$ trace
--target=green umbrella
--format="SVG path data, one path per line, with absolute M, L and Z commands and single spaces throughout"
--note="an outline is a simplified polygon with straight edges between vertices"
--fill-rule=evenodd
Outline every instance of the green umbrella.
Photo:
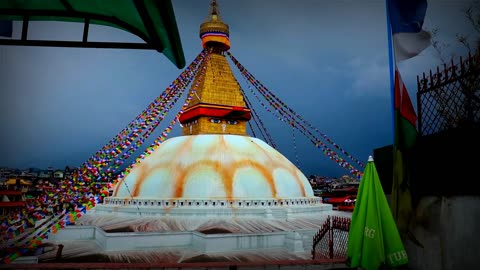
M 360 183 L 349 232 L 347 255 L 349 267 L 359 267 L 366 270 L 376 270 L 383 267 L 394 268 L 408 263 L 408 258 L 401 239 L 379 179 L 377 171 L 372 157 L 370 156 Z

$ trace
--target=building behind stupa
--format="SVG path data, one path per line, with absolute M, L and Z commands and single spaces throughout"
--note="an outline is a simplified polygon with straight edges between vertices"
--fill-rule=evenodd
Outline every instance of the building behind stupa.
M 77 221 L 76 225 L 64 228 L 51 237 L 49 241 L 64 244 L 64 256 L 80 259 L 97 253 L 106 261 L 123 262 L 188 262 L 199 256 L 207 256 L 213 260 L 241 260 L 245 261 L 306 259 L 310 258 L 312 238 L 328 215 L 333 215 L 331 205 L 323 204 L 320 198 L 315 196 L 308 180 L 298 168 L 278 151 L 263 141 L 247 135 L 247 125 L 251 115 L 239 85 L 234 76 L 224 53 L 230 48 L 229 29 L 220 16 L 217 2 L 212 0 L 207 20 L 199 27 L 203 47 L 209 51 L 208 59 L 198 68 L 204 71 L 194 79 L 200 83 L 189 91 L 193 97 L 179 119 L 182 125 L 182 136 L 167 139 L 151 154 L 134 167 L 128 175 L 117 183 L 112 194 Z M 45 261 L 52 257 L 53 251 L 42 255 Z M 344 216 L 349 214 L 334 211 L 336 216 Z

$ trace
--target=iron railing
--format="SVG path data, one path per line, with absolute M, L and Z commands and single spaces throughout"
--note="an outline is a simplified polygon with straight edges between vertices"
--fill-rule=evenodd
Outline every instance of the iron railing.
M 480 51 L 473 55 L 469 54 L 466 59 L 459 57 L 459 62 L 455 64 L 453 58 L 449 64 L 444 64 L 443 67 L 437 67 L 436 71 L 430 70 L 429 75 L 423 74 L 422 79 L 417 75 L 417 84 L 418 88 L 417 97 L 418 127 L 419 135 L 422 136 L 433 134 L 452 129 L 467 129 L 480 127 Z
M 313 239 L 312 254 L 312 260 L 326 259 L 335 260 L 335 261 L 347 259 L 347 252 L 348 236 L 350 227 L 351 219 L 349 218 L 333 216 L 332 217 L 328 216 L 326 220 Z

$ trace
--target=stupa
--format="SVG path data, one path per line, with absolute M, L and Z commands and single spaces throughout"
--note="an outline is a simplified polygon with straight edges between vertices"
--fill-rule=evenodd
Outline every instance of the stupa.
M 316 211 L 324 206 L 318 197 L 314 197 L 312 188 L 303 173 L 283 155 L 263 141 L 247 135 L 247 123 L 251 117 L 251 111 L 246 105 L 241 89 L 235 78 L 224 54 L 230 48 L 229 33 L 229 26 L 221 19 L 216 1 L 212 1 L 207 19 L 200 27 L 200 35 L 203 47 L 211 50 L 210 59 L 199 68 L 204 70 L 202 79 L 194 78 L 201 83 L 196 89 L 192 99 L 180 118 L 183 136 L 168 139 L 149 156 L 136 166 L 128 175 L 117 184 L 111 197 L 105 199 L 104 203 L 95 208 L 95 212 L 127 212 L 126 209 L 131 209 L 131 213 L 139 213 L 153 215 L 175 214 L 202 215 L 210 214 L 253 215 L 271 215 L 272 211 L 279 212 L 295 212 Z
M 315 196 L 309 182 L 302 172 L 283 155 L 263 141 L 247 135 L 247 124 L 251 117 L 251 110 L 247 106 L 240 88 L 226 59 L 225 53 L 230 47 L 229 26 L 221 19 L 217 3 L 212 0 L 207 20 L 199 27 L 203 47 L 210 51 L 209 59 L 199 68 L 204 70 L 203 77 L 186 109 L 179 119 L 182 125 L 182 136 L 167 139 L 150 155 L 137 164 L 127 176 L 117 183 L 112 194 L 76 222 L 76 226 L 67 226 L 48 240 L 63 243 L 66 256 L 79 256 L 78 240 L 91 240 L 89 247 L 83 249 L 83 255 L 98 253 L 108 256 L 110 261 L 121 261 L 127 257 L 129 261 L 149 262 L 160 258 L 165 261 L 185 262 L 196 256 L 207 254 L 212 257 L 255 259 L 261 258 L 265 260 L 309 258 L 313 237 L 328 215 L 332 214 L 331 205 L 322 203 L 320 198 Z M 335 211 L 335 215 L 346 215 Z

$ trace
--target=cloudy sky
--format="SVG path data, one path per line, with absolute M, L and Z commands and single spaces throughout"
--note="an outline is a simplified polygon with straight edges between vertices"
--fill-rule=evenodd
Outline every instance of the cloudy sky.
M 391 144 L 393 140 L 391 99 L 389 81 L 385 4 L 383 0 L 341 0 L 335 1 L 313 0 L 218 0 L 221 15 L 230 28 L 231 52 L 247 69 L 269 89 L 304 118 L 359 160 L 366 161 L 376 148 Z M 121 130 L 170 84 L 182 72 L 161 54 L 153 51 L 132 50 L 49 48 L 0 46 L 0 166 L 18 167 L 61 168 L 67 165 L 77 166 L 87 159 Z M 317 149 L 303 136 L 264 110 L 260 105 L 255 110 L 261 115 L 279 150 L 307 175 L 340 176 L 347 173 Z M 439 28 L 437 40 L 448 45 L 444 55 L 464 55 L 466 50 L 455 42 L 456 33 L 475 34 L 462 12 L 473 0 L 430 0 L 424 25 L 425 29 Z M 199 25 L 206 19 L 210 0 L 172 0 L 187 64 L 202 50 L 198 35 Z M 416 95 L 416 76 L 437 66 L 441 62 L 435 50 L 429 48 L 420 55 L 399 64 L 399 68 L 413 101 Z M 55 39 L 80 40 L 83 26 L 72 23 L 37 22 L 30 25 L 29 37 L 33 39 Z M 91 41 L 139 41 L 135 36 L 110 27 L 91 27 Z M 19 36 L 21 24 L 14 23 L 14 35 Z M 178 136 L 180 132 L 178 125 L 170 136 Z M 245 81 L 240 77 L 236 77 L 241 84 Z

